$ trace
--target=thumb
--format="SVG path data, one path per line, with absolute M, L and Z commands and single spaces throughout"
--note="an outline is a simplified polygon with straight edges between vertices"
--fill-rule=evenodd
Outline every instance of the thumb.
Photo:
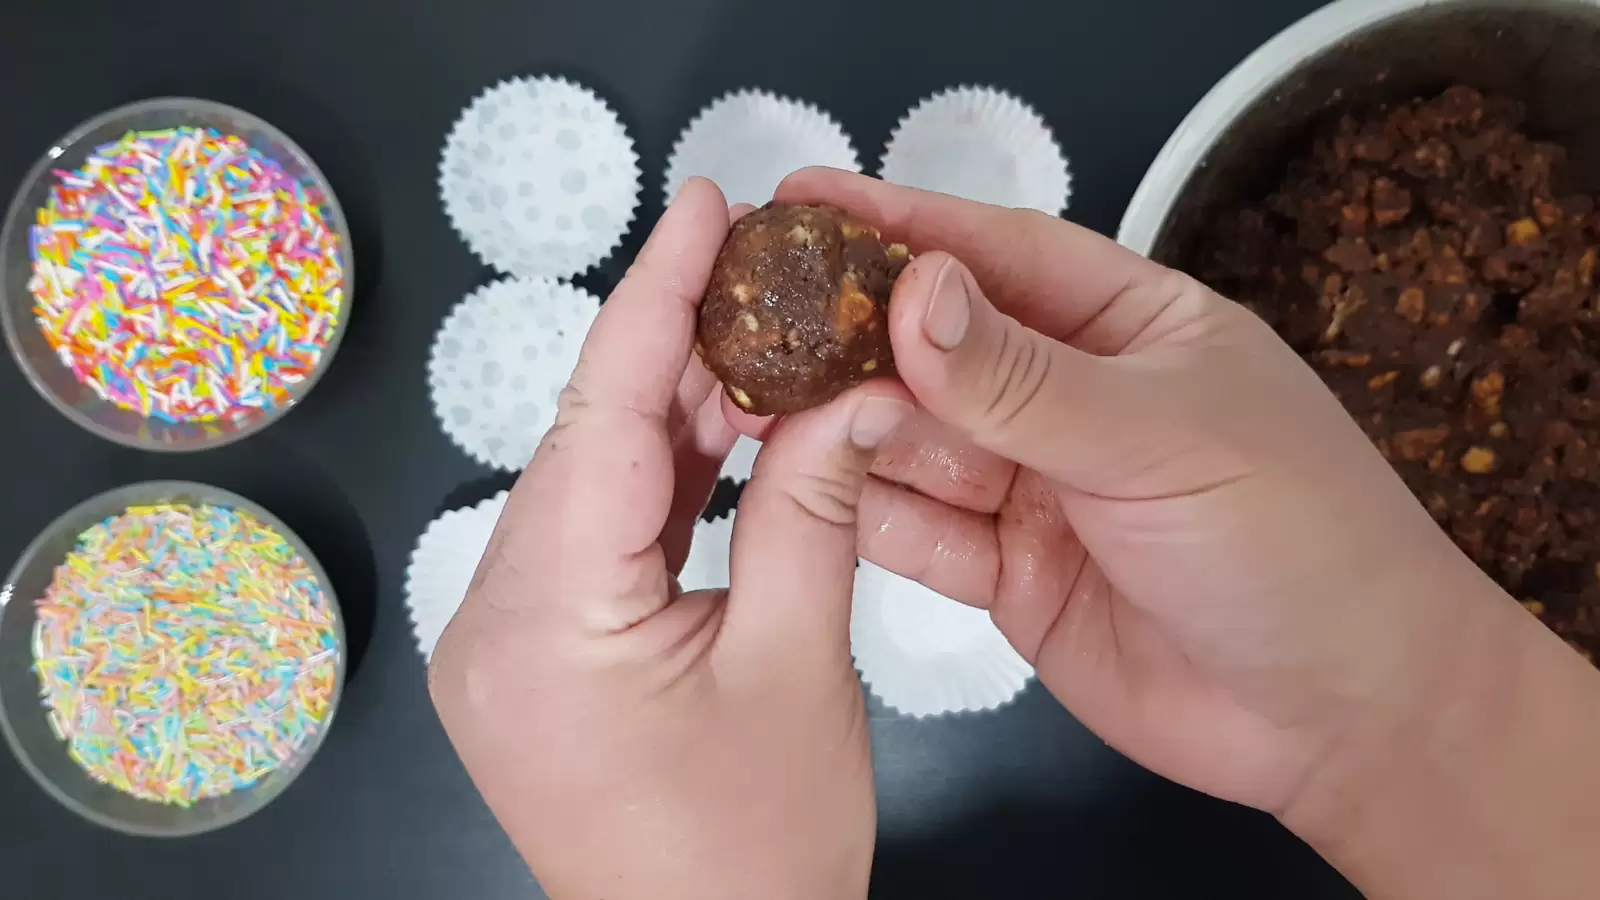
M 723 628 L 723 646 L 767 657 L 775 647 L 838 647 L 847 657 L 850 604 L 856 564 L 857 509 L 876 451 L 914 407 L 902 386 L 891 380 L 879 379 L 850 390 L 828 404 L 783 418 L 764 442 L 752 475 L 742 494 L 734 530 L 730 564 L 730 596 Z
M 963 263 L 944 253 L 928 253 L 915 260 L 897 282 L 890 308 L 890 331 L 898 373 L 920 404 L 938 418 L 958 428 L 980 446 L 1083 491 L 1116 493 L 1123 488 L 1117 473 L 1131 475 L 1156 448 L 1173 449 L 1178 395 L 1171 389 L 1170 366 L 1138 355 L 1095 356 L 1033 330 L 993 306 Z M 1105 312 L 1110 312 L 1117 299 L 1109 298 Z

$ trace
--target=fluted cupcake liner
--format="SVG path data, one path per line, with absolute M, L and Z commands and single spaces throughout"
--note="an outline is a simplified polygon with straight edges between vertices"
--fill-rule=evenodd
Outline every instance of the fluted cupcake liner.
M 663 200 L 669 204 L 684 181 L 697 174 L 717 183 L 730 203 L 742 202 L 758 205 L 768 202 L 784 177 L 801 168 L 818 165 L 861 171 L 859 159 L 850 139 L 836 120 L 810 103 L 747 88 L 724 95 L 703 108 L 682 131 L 667 161 Z
M 901 119 L 886 146 L 880 165 L 880 176 L 887 181 L 1009 207 L 1036 209 L 1056 216 L 1063 212 L 1070 202 L 1072 181 L 1067 160 L 1047 123 L 1031 106 L 1013 95 L 991 87 L 962 86 L 945 90 L 921 101 Z
M 503 273 L 529 277 L 569 278 L 588 270 L 616 249 L 634 217 L 640 192 L 638 157 L 632 140 L 615 112 L 592 90 L 559 77 L 542 76 L 501 81 L 478 96 L 461 114 L 445 141 L 439 168 L 438 189 L 447 217 L 469 246 L 485 263 Z

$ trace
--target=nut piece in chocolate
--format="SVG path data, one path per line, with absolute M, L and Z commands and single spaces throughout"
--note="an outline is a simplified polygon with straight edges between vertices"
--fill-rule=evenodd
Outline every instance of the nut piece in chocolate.
M 892 286 L 911 258 L 904 244 L 883 244 L 879 230 L 832 207 L 770 203 L 736 221 L 716 261 L 699 314 L 696 350 L 739 407 L 757 415 L 792 413 L 823 404 L 854 385 L 895 371 L 886 318 Z

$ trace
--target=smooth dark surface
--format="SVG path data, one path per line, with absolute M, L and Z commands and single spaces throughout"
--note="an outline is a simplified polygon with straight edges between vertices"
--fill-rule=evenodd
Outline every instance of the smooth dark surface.
M 752 85 L 814 101 L 843 121 L 870 171 L 899 114 L 921 97 L 955 83 L 993 83 L 1032 101 L 1055 130 L 1072 162 L 1076 188 L 1069 218 L 1110 232 L 1146 166 L 1187 110 L 1234 62 L 1316 4 L 1310 0 L 1122 0 L 1116 3 L 809 0 L 805 3 L 481 0 L 282 0 L 274 4 L 164 3 L 5 2 L 0 20 L 0 185 L 8 192 L 53 139 L 92 113 L 145 96 L 188 93 L 237 105 L 269 120 L 301 143 L 330 177 L 352 223 L 360 284 L 350 332 L 330 373 L 306 403 L 263 434 L 238 445 L 194 456 L 160 457 L 115 447 L 75 428 L 34 395 L 10 361 L 0 362 L 0 559 L 9 562 L 54 515 L 93 493 L 130 480 L 179 478 L 213 483 L 260 501 L 300 533 L 321 557 L 345 605 L 355 660 L 338 721 L 319 757 L 287 793 L 257 817 L 217 834 L 177 842 L 131 839 L 80 821 L 32 784 L 8 753 L 0 753 L 0 896 L 21 900 L 97 898 L 491 898 L 540 896 L 533 880 L 476 794 L 435 719 L 406 619 L 400 585 L 411 544 L 437 511 L 477 500 L 504 484 L 451 446 L 431 417 L 423 375 L 431 335 L 449 306 L 488 277 L 448 226 L 434 192 L 438 149 L 456 113 L 485 85 L 516 74 L 559 72 L 589 83 L 617 107 L 637 141 L 645 174 L 641 214 L 622 252 L 580 282 L 602 296 L 613 285 L 659 213 L 661 165 L 678 131 L 701 105 L 727 90 Z M 1167 784 L 1107 749 L 1036 686 L 1000 714 L 916 722 L 873 707 L 881 822 L 875 897 L 1351 897 L 1355 892 L 1271 819 Z

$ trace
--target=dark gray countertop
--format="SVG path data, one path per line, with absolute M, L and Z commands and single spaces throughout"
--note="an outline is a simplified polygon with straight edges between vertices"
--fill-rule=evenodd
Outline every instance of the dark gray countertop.
M 623 251 L 579 283 L 604 296 L 660 212 L 661 165 L 677 133 L 702 104 L 727 90 L 753 85 L 813 101 L 842 120 L 870 171 L 897 117 L 919 98 L 955 83 L 994 83 L 1034 103 L 1061 139 L 1076 176 L 1070 218 L 1108 233 L 1164 138 L 1215 80 L 1266 38 L 1317 4 L 1312 0 L 1124 0 L 1112 3 L 926 0 L 815 0 L 793 5 L 731 0 L 457 0 L 284 0 L 265 4 L 12 1 L 0 13 L 0 184 L 8 193 L 51 140 L 93 113 L 143 96 L 189 93 L 237 105 L 268 119 L 299 141 L 328 173 L 353 225 L 360 285 L 350 332 L 328 376 L 302 407 L 260 436 L 221 450 L 176 459 L 117 448 L 76 429 L 35 395 L 9 360 L 0 362 L 0 415 L 5 481 L 0 493 L 0 562 L 12 560 L 37 531 L 72 503 L 119 483 L 161 477 L 206 481 L 245 494 L 272 509 L 316 549 L 346 605 L 356 664 L 333 733 L 302 779 L 261 815 L 220 833 L 176 842 L 128 838 L 80 821 L 35 787 L 8 753 L 0 752 L 0 896 L 20 900 L 98 898 L 500 898 L 539 896 L 533 880 L 468 782 L 433 714 L 403 608 L 402 573 L 414 540 L 438 511 L 478 500 L 505 485 L 451 446 L 431 417 L 423 373 L 431 335 L 449 306 L 488 277 L 447 224 L 434 191 L 439 146 L 456 113 L 486 84 L 516 74 L 558 72 L 589 83 L 619 109 L 643 157 L 643 207 Z M 914 722 L 872 706 L 881 819 L 875 897 L 1354 897 L 1354 891 L 1269 817 L 1194 794 L 1139 770 L 1086 731 L 1037 686 L 1001 713 Z

